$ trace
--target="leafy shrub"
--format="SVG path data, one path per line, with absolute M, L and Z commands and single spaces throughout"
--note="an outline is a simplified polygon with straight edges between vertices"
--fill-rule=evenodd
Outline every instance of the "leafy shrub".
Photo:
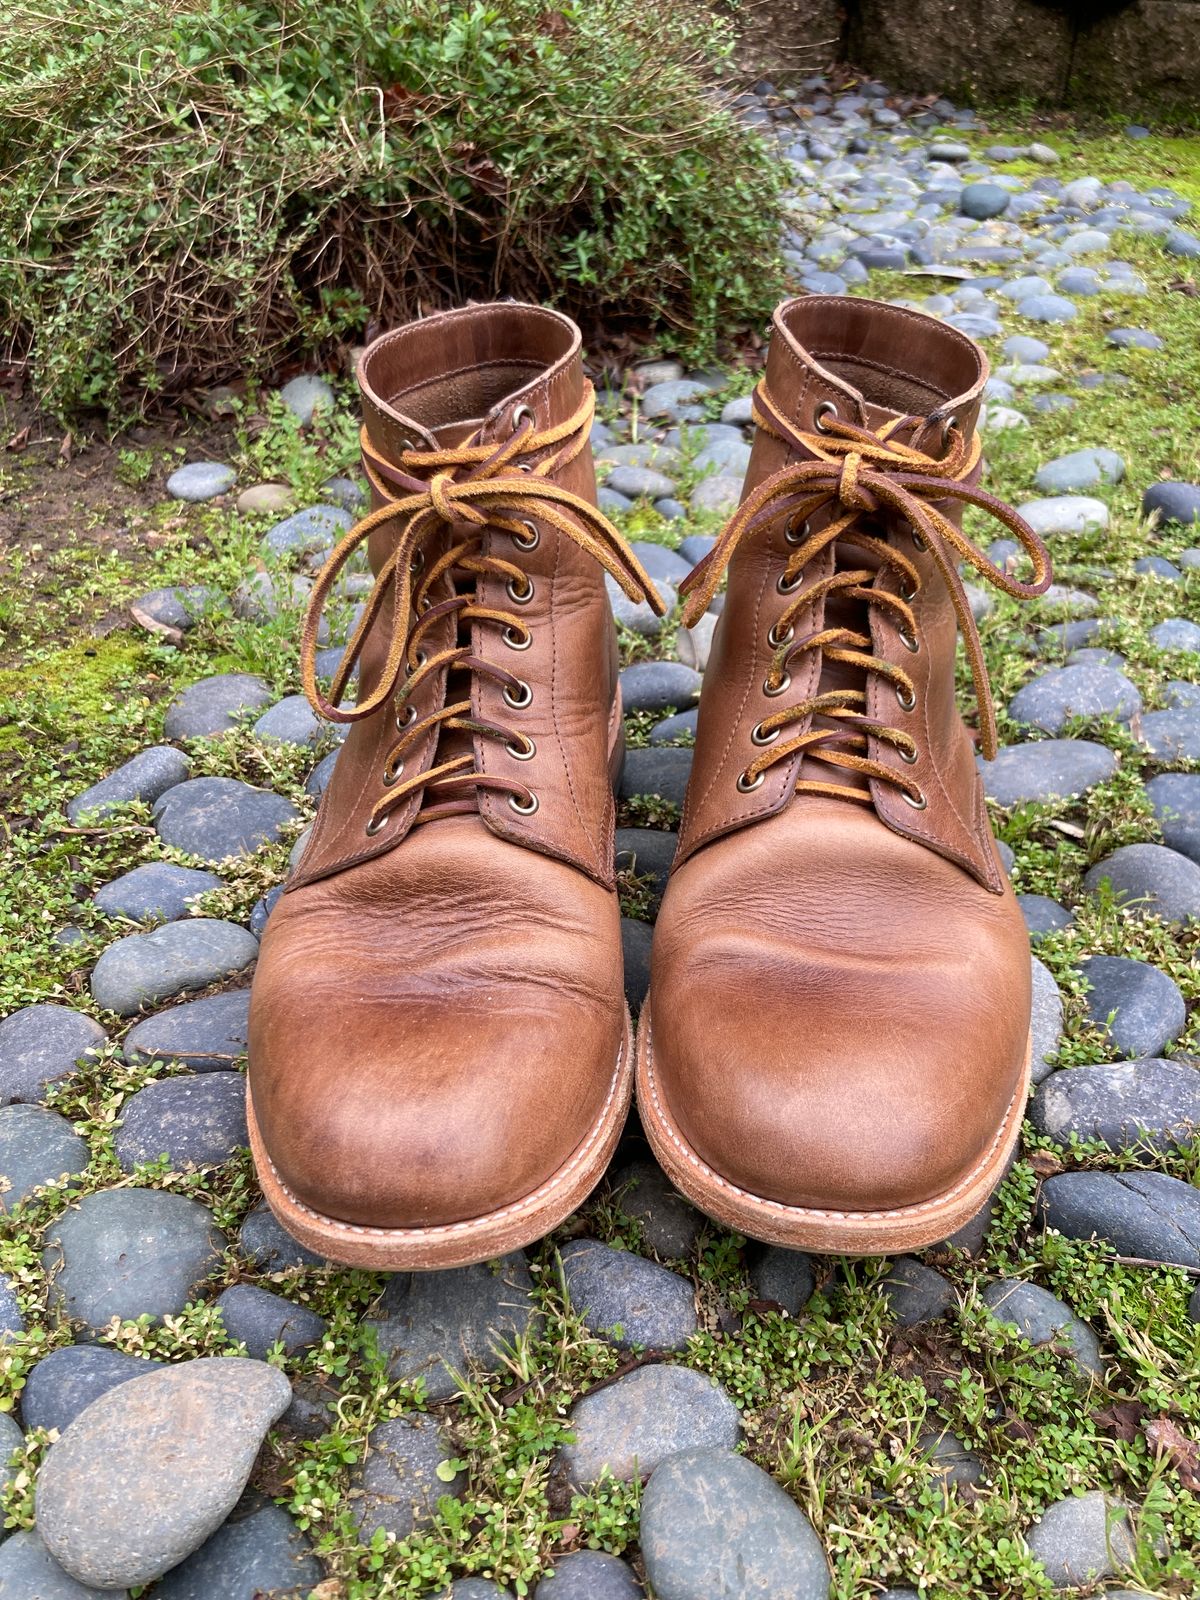
M 758 137 L 735 121 L 714 86 L 729 45 L 726 26 L 695 0 L 580 0 L 553 10 L 534 0 L 62 0 L 61 10 L 0 0 L 0 307 L 10 355 L 29 355 L 40 398 L 61 412 L 87 406 L 150 402 L 248 370 L 265 374 L 303 346 L 326 346 L 462 298 L 506 295 L 557 302 L 591 326 L 617 318 L 664 325 L 693 354 L 766 310 L 778 285 L 779 181 Z

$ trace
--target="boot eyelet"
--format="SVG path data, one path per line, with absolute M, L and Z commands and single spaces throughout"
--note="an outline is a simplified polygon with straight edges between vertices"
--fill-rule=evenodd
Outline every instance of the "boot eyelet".
M 526 575 L 524 589 L 516 589 L 515 580 L 510 579 L 506 585 L 506 592 L 508 596 L 514 603 L 522 605 L 528 604 L 534 597 L 534 585 L 531 579 Z
M 385 787 L 391 787 L 398 781 L 404 770 L 405 762 L 401 761 L 393 767 L 395 768 L 385 768 L 381 777 Z
M 502 692 L 502 697 L 506 705 L 514 710 L 525 709 L 532 703 L 533 692 L 529 684 L 522 680 L 518 680 L 518 686 L 515 690 L 510 686 L 506 685 Z
M 517 760 L 525 761 L 531 759 L 536 753 L 536 745 L 534 741 L 526 736 L 521 736 L 523 742 L 519 744 L 514 741 L 507 742 L 505 748 L 508 754 Z
M 521 803 L 515 795 L 510 795 L 508 799 L 509 808 L 517 814 L 523 816 L 529 816 L 537 812 L 539 803 L 537 796 L 533 791 L 527 791 L 528 799 L 526 803 Z
M 755 778 L 749 778 L 744 770 L 736 780 L 736 787 L 739 792 L 745 794 L 757 790 L 765 780 L 765 774 L 760 772 Z
M 788 579 L 786 573 L 781 574 L 777 582 L 777 591 L 781 594 L 787 594 L 792 593 L 800 587 L 803 581 L 803 571 L 795 575 L 792 579 Z
M 758 746 L 766 746 L 778 739 L 781 730 L 777 728 L 764 732 L 761 721 L 751 732 L 751 742 Z
M 899 597 L 906 602 L 910 602 L 916 597 L 917 591 L 916 586 L 905 582 L 899 587 L 898 592 Z
M 897 752 L 904 763 L 910 765 L 915 765 L 919 758 L 919 752 L 915 745 L 911 752 L 905 750 L 901 747 L 897 747 Z
M 772 686 L 769 679 L 764 680 L 763 693 L 769 697 L 776 697 L 786 692 L 791 684 L 790 674 L 785 673 L 777 687 Z
M 914 547 L 918 552 L 925 552 L 928 548 L 926 541 L 923 537 L 916 529 L 911 529 L 911 540 Z
M 896 693 L 897 702 L 906 713 L 912 711 L 916 703 L 916 698 L 915 691 L 910 690 L 907 693 L 897 686 Z
M 957 425 L 959 420 L 956 414 L 952 414 L 942 423 L 942 441 L 943 447 L 949 443 L 951 434 Z
M 374 818 L 368 821 L 365 827 L 366 836 L 372 838 L 376 836 L 386 824 L 388 818 L 386 815 L 379 818 Z
M 425 555 L 423 549 L 417 549 L 414 553 L 410 561 L 410 573 L 415 576 L 423 571 L 425 564 Z
M 795 636 L 795 628 L 791 626 L 781 633 L 777 624 L 772 626 L 768 634 L 768 642 L 774 648 L 781 648 L 791 643 Z
M 814 425 L 818 432 L 826 433 L 830 431 L 826 422 L 827 418 L 838 419 L 837 407 L 832 401 L 824 400 L 817 405 L 814 414 Z
M 540 531 L 532 521 L 522 519 L 522 524 L 527 531 L 526 535 L 514 534 L 513 539 L 518 548 L 524 551 L 533 551 L 540 542 Z
M 427 653 L 423 650 L 418 650 L 414 658 L 413 666 L 409 670 L 409 677 L 426 665 L 428 658 Z
M 397 713 L 395 720 L 397 730 L 402 731 L 409 727 L 415 720 L 417 716 L 416 708 L 409 702 L 402 713 Z
M 502 636 L 505 644 L 512 650 L 523 651 L 529 648 L 532 643 L 532 635 L 528 629 L 509 626 L 504 629 Z
M 536 416 L 529 404 L 521 403 L 514 410 L 511 417 L 511 431 L 515 434 L 524 423 L 528 422 L 531 426 L 536 425 Z
M 798 525 L 795 518 L 786 525 L 784 534 L 785 542 L 793 546 L 798 546 L 806 540 L 809 534 L 809 523 L 807 519 L 800 521 Z
M 916 654 L 920 652 L 920 642 L 913 633 L 911 634 L 904 630 L 898 630 L 898 637 L 903 646 L 911 653 Z
M 922 790 L 918 789 L 915 795 L 906 790 L 902 789 L 900 793 L 902 800 L 915 810 L 922 811 L 926 809 L 928 803 L 927 798 Z

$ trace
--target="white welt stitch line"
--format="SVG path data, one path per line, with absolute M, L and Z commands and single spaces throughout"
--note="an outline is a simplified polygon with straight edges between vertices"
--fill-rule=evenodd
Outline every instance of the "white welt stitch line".
M 588 1137 L 568 1163 L 536 1190 L 522 1199 L 485 1216 L 465 1222 L 417 1229 L 397 1229 L 344 1223 L 316 1211 L 306 1205 L 287 1187 L 269 1155 L 264 1152 L 271 1173 L 291 1205 L 326 1228 L 340 1233 L 399 1241 L 421 1241 L 441 1236 L 463 1236 L 481 1228 L 487 1228 L 508 1217 L 517 1215 L 541 1202 L 548 1195 L 559 1188 L 581 1162 L 604 1131 L 606 1116 L 622 1080 L 622 1064 L 626 1049 L 623 1043 L 617 1059 L 616 1071 L 599 1119 Z
M 968 1187 L 987 1166 L 1004 1137 L 1015 1108 L 1027 1091 L 1023 1079 L 1010 1102 L 1000 1128 L 990 1146 L 976 1166 L 954 1187 L 929 1201 L 906 1207 L 880 1211 L 846 1211 L 789 1206 L 753 1194 L 728 1181 L 706 1164 L 681 1140 L 668 1120 L 664 1104 L 659 1098 L 653 1067 L 652 1026 L 647 1027 L 646 1070 L 653 1104 L 661 1129 L 685 1160 L 721 1188 L 762 1208 L 786 1217 L 805 1218 L 830 1218 L 868 1221 L 885 1218 L 906 1218 L 939 1209 Z

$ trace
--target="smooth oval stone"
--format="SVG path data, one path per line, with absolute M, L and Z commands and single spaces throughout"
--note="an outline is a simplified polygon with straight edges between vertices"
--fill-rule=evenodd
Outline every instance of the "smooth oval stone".
M 986 1286 L 981 1297 L 997 1320 L 1017 1330 L 1034 1346 L 1056 1343 L 1068 1345 L 1074 1365 L 1085 1375 L 1100 1378 L 1103 1372 L 1099 1341 L 1091 1328 L 1077 1317 L 1070 1307 L 1038 1285 L 1026 1282 L 1000 1279 Z
M 13 1283 L 7 1275 L 0 1273 L 0 1346 L 10 1336 L 20 1336 L 25 1330 L 24 1320 Z
M 0 1212 L 9 1212 L 42 1187 L 62 1177 L 86 1172 L 89 1160 L 88 1146 L 63 1116 L 39 1106 L 15 1103 L 0 1109 Z
M 168 477 L 166 485 L 167 493 L 173 498 L 187 502 L 204 502 L 225 493 L 236 483 L 237 471 L 231 466 L 217 462 L 203 461 L 186 464 L 178 468 Z
M 1016 722 L 1036 727 L 1051 734 L 1058 734 L 1071 719 L 1110 716 L 1126 722 L 1141 709 L 1141 698 L 1135 686 L 1122 674 L 1109 667 L 1084 665 L 1049 669 L 1020 689 L 1009 704 L 1009 713 Z
M 1039 1088 L 1030 1107 L 1030 1120 L 1040 1132 L 1065 1144 L 1072 1138 L 1101 1142 L 1114 1151 L 1166 1151 L 1192 1140 L 1200 1126 L 1200 1069 L 1181 1063 L 1155 1059 L 1074 1068 L 1052 1074 Z
M 1062 999 L 1052 973 L 1037 957 L 1031 957 L 1032 1002 L 1031 1033 L 1032 1040 L 1031 1075 L 1034 1083 L 1040 1082 L 1049 1072 L 1057 1053 L 1062 1031 L 1063 1008 Z
M 581 1550 L 553 1559 L 553 1570 L 541 1578 L 534 1592 L 533 1600 L 641 1600 L 644 1592 L 630 1568 L 619 1558 L 600 1551 Z M 452 1592 L 451 1600 L 457 1600 L 457 1594 Z
M 1051 461 L 1040 467 L 1035 477 L 1036 487 L 1049 495 L 1078 492 L 1102 484 L 1115 484 L 1121 482 L 1125 474 L 1125 461 L 1117 452 L 1102 448 L 1088 448 L 1075 451 Z
M 623 1215 L 640 1223 L 643 1240 L 657 1255 L 673 1259 L 687 1256 L 695 1244 L 704 1225 L 702 1217 L 671 1185 L 655 1162 L 636 1161 L 616 1172 L 610 1180 L 613 1202 Z
M 176 920 L 187 916 L 193 901 L 202 895 L 222 886 L 222 881 L 216 874 L 165 862 L 152 862 L 141 865 L 98 889 L 93 896 L 93 903 L 109 916 L 140 922 Z
M 366 1457 L 352 1472 L 353 1485 L 359 1492 L 350 1503 L 350 1511 L 365 1544 L 379 1528 L 402 1540 L 431 1521 L 439 1500 L 445 1497 L 461 1498 L 466 1488 L 466 1475 L 460 1471 L 446 1481 L 437 1473 L 440 1465 L 458 1454 L 452 1444 L 441 1432 L 435 1418 L 425 1414 L 413 1414 L 378 1423 L 368 1435 Z
M 1077 308 L 1072 300 L 1052 293 L 1029 295 L 1021 300 L 1019 308 L 1022 316 L 1039 323 L 1064 323 L 1073 320 L 1077 314 Z
M 226 1518 L 244 1489 L 265 1433 L 291 1403 L 291 1386 L 282 1373 L 264 1363 L 233 1357 L 197 1359 L 159 1369 L 108 1392 L 77 1418 L 48 1452 L 39 1473 L 36 1502 L 37 1529 L 56 1560 L 77 1580 L 108 1588 L 149 1583 L 193 1553 Z
M 1140 718 L 1136 732 L 1141 741 L 1152 754 L 1163 761 L 1200 760 L 1200 715 L 1194 705 L 1190 704 L 1185 707 L 1146 713 Z
M 692 492 L 689 503 L 692 511 L 710 513 L 727 518 L 736 510 L 741 498 L 742 481 L 740 477 L 719 472 L 704 478 Z
M 1154 518 L 1157 522 L 1187 526 L 1200 522 L 1200 485 L 1170 480 L 1150 485 L 1143 494 L 1142 507 L 1143 515 Z
M 697 1600 L 701 1596 L 770 1596 L 770 1600 L 827 1600 L 831 1578 L 825 1552 L 810 1523 L 789 1495 L 764 1471 L 747 1458 L 714 1449 L 678 1453 L 655 1469 L 641 1499 L 641 1548 L 647 1574 L 660 1600 Z
M 942 1275 L 910 1257 L 901 1257 L 893 1262 L 881 1286 L 892 1317 L 900 1326 L 908 1327 L 939 1319 L 952 1310 L 956 1303 L 954 1288 Z
M 621 626 L 643 637 L 656 638 L 662 630 L 665 618 L 658 615 L 647 601 L 632 602 L 610 576 L 605 574 L 605 589 L 615 621 Z M 663 579 L 656 579 L 655 586 L 669 616 L 676 603 L 676 590 Z
M 605 481 L 609 489 L 631 500 L 642 498 L 658 499 L 672 495 L 676 486 L 672 479 L 648 466 L 617 465 L 609 473 Z
M 681 1367 L 654 1364 L 633 1370 L 610 1385 L 582 1396 L 570 1409 L 575 1441 L 560 1447 L 558 1465 L 569 1482 L 583 1489 L 597 1482 L 606 1466 L 616 1478 L 626 1480 L 651 1472 L 663 1461 L 684 1450 L 711 1448 L 732 1450 L 740 1437 L 740 1413 L 723 1389 L 703 1374 Z
M 126 1035 L 123 1052 L 126 1061 L 132 1065 L 150 1061 L 176 1060 L 195 1072 L 211 1072 L 234 1069 L 247 1052 L 250 990 L 228 991 L 182 1004 L 156 1014 L 136 1024 Z
M 631 547 L 650 577 L 655 580 L 662 579 L 675 586 L 690 574 L 691 564 L 680 554 L 661 545 L 641 540 L 631 541 Z
M 630 828 L 617 830 L 615 837 L 615 857 L 617 869 L 653 879 L 655 897 L 661 898 L 678 843 L 678 834 L 654 829 Z
M 1129 911 L 1136 916 L 1157 915 L 1173 926 L 1181 926 L 1190 921 L 1200 920 L 1200 865 L 1166 846 L 1144 843 L 1122 846 L 1084 875 L 1084 888 L 1094 895 L 1107 882 L 1118 902 L 1126 903 Z
M 1158 624 L 1149 631 L 1149 639 L 1157 647 L 1164 650 L 1177 650 L 1200 654 L 1200 625 L 1184 618 L 1170 618 Z
M 249 1212 L 239 1232 L 239 1247 L 242 1255 L 250 1264 L 265 1272 L 280 1273 L 327 1264 L 324 1259 L 300 1244 L 290 1236 L 270 1211 L 267 1201 L 262 1200 Z
M 0 1600 L 118 1600 L 128 1591 L 103 1590 L 79 1583 L 59 1566 L 34 1529 L 19 1529 L 0 1545 Z
M 163 842 L 214 865 L 228 858 L 251 854 L 263 844 L 277 841 L 284 826 L 300 814 L 287 798 L 232 778 L 209 777 L 190 780 L 171 789 L 154 806 L 155 828 Z
M 321 1580 L 323 1572 L 307 1540 L 282 1507 L 270 1503 L 237 1520 L 227 1521 L 195 1552 L 161 1579 L 153 1591 L 153 1600 L 254 1600 L 283 1593 L 290 1597 L 308 1594 Z
M 245 929 L 229 922 L 205 918 L 191 918 L 121 938 L 102 953 L 91 974 L 91 990 L 97 1004 L 124 1017 L 143 1008 L 245 971 L 257 959 L 258 941 Z
M 37 1004 L 15 1011 L 0 1021 L 0 1102 L 38 1101 L 47 1086 L 73 1075 L 81 1061 L 94 1060 L 108 1040 L 105 1030 L 91 1018 L 62 1005 Z
M 1020 514 L 1039 536 L 1074 535 L 1107 528 L 1109 519 L 1108 509 L 1104 502 L 1087 496 L 1061 495 L 1024 502 L 1017 507 Z
M 694 741 L 698 726 L 698 707 L 691 710 L 671 715 L 654 724 L 650 731 L 649 739 L 652 745 L 673 744 L 682 739 Z
M 750 1264 L 749 1275 L 757 1297 L 780 1307 L 791 1317 L 800 1316 L 815 1290 L 815 1277 L 810 1259 L 805 1253 L 776 1246 L 769 1246 L 754 1255 Z
M 691 627 L 680 630 L 677 637 L 676 648 L 680 661 L 699 674 L 703 673 L 707 666 L 718 618 L 716 613 L 710 609 Z
M 49 1278 L 48 1302 L 66 1317 L 100 1333 L 113 1319 L 132 1320 L 145 1313 L 155 1320 L 181 1312 L 220 1261 L 225 1242 L 205 1205 L 180 1195 L 140 1188 L 105 1190 L 85 1197 L 48 1227 L 41 1263 Z
M 1047 934 L 1070 926 L 1073 921 L 1071 913 L 1063 906 L 1049 897 L 1040 895 L 1018 894 L 1017 898 L 1031 939 L 1035 943 Z
M 270 915 L 284 892 L 284 887 L 281 883 L 269 890 L 253 907 L 249 921 L 250 930 L 256 938 L 261 939 Z
M 624 915 L 621 919 L 621 937 L 625 995 L 628 1006 L 635 1012 L 639 1010 L 649 990 L 652 941 L 653 930 L 648 924 Z
M 999 215 L 1008 209 L 1011 197 L 1008 191 L 997 184 L 985 182 L 975 182 L 964 186 L 959 197 L 960 211 L 964 216 L 978 220 L 986 220 Z
M 1122 1256 L 1200 1268 L 1200 1190 L 1181 1180 L 1162 1173 L 1138 1171 L 1121 1172 L 1077 1171 L 1059 1174 L 1044 1181 L 1039 1197 L 1039 1212 L 1046 1225 L 1076 1239 L 1100 1238 L 1111 1243 Z
M 656 796 L 682 808 L 694 752 L 689 748 L 653 747 L 630 750 L 627 754 L 618 792 L 623 800 L 638 796 Z
M 294 504 L 295 493 L 289 485 L 271 482 L 250 486 L 239 494 L 235 503 L 237 510 L 243 514 L 260 513 L 279 514 L 290 510 Z
M 34 1365 L 30 1371 L 20 1397 L 21 1413 L 26 1428 L 64 1431 L 75 1418 L 103 1394 L 161 1365 L 158 1361 L 135 1357 L 105 1346 L 93 1344 L 77 1344 L 53 1350 Z
M 311 423 L 318 409 L 332 409 L 334 402 L 333 390 L 327 380 L 316 374 L 301 374 L 285 383 L 278 392 L 280 401 L 305 427 Z
M 1181 991 L 1169 976 L 1147 963 L 1127 958 L 1098 955 L 1083 960 L 1080 970 L 1089 988 L 1084 1000 L 1090 1019 L 1105 1028 L 1118 1053 L 1129 1058 L 1153 1058 L 1182 1031 L 1186 1020 L 1186 1006 Z
M 1006 746 L 992 763 L 980 763 L 985 789 L 989 797 L 1005 808 L 1056 798 L 1075 798 L 1113 775 L 1118 767 L 1116 757 L 1106 746 L 1090 741 L 1071 739 L 1049 739 L 1036 742 Z
M 625 668 L 620 674 L 622 703 L 626 712 L 649 711 L 659 712 L 691 706 L 701 688 L 701 675 L 691 667 L 676 662 L 658 661 L 638 663 Z
M 642 1347 L 673 1351 L 682 1349 L 699 1327 L 692 1285 L 680 1276 L 630 1252 L 616 1250 L 596 1240 L 579 1239 L 561 1248 L 560 1257 L 564 1284 L 569 1301 L 591 1332 L 609 1339 L 621 1348 Z
M 274 556 L 285 556 L 325 550 L 353 526 L 353 516 L 341 507 L 333 505 L 316 505 L 295 512 L 271 528 L 263 540 L 263 548 Z
M 246 1085 L 240 1072 L 220 1071 L 196 1076 L 169 1078 L 150 1083 L 130 1097 L 121 1108 L 121 1124 L 114 1138 L 114 1150 L 122 1170 L 131 1173 L 140 1163 L 153 1162 L 165 1155 L 171 1171 L 190 1171 L 222 1163 L 248 1143 L 245 1102 Z
M 1165 346 L 1161 337 L 1149 330 L 1134 328 L 1119 328 L 1110 330 L 1106 336 L 1106 342 L 1114 347 L 1126 349 L 1142 349 L 1152 351 L 1160 350 Z
M 1163 833 L 1164 844 L 1200 865 L 1200 774 L 1162 773 L 1152 778 L 1146 785 L 1146 792 Z
M 226 1288 L 216 1301 L 226 1332 L 230 1338 L 244 1344 L 250 1356 L 264 1360 L 276 1345 L 281 1345 L 285 1354 L 290 1357 L 320 1342 L 327 1326 L 324 1319 L 308 1308 L 294 1303 L 282 1296 L 256 1286 L 239 1283 Z
M 170 746 L 155 746 L 144 750 L 69 802 L 66 809 L 71 822 L 78 825 L 84 818 L 102 819 L 123 805 L 138 800 L 151 803 L 173 786 L 187 779 L 191 771 L 190 762 L 184 754 Z
M 315 744 L 323 725 L 312 710 L 306 696 L 298 694 L 288 696 L 264 713 L 255 723 L 252 730 L 255 737 L 268 743 L 307 746 Z
M 246 714 L 270 704 L 274 696 L 262 679 L 250 674 L 221 674 L 201 680 L 182 691 L 168 707 L 163 730 L 169 740 L 212 736 L 236 727 L 246 720 Z
M 1129 1568 L 1137 1551 L 1126 1506 L 1114 1497 L 1097 1490 L 1051 1503 L 1025 1536 L 1030 1551 L 1042 1565 L 1053 1587 L 1075 1589 Z

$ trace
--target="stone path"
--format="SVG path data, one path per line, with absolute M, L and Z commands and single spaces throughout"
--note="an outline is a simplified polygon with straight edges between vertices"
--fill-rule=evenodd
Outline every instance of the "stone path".
M 488 1500 L 484 1446 L 458 1396 L 463 1373 L 499 1407 L 513 1382 L 512 1341 L 533 1348 L 565 1300 L 601 1366 L 567 1366 L 551 1380 L 560 1415 L 534 1451 L 569 1552 L 524 1569 L 538 1600 L 658 1595 L 826 1596 L 848 1557 L 750 1456 L 764 1455 L 764 1416 L 748 1432 L 736 1350 L 762 1322 L 781 1328 L 778 1360 L 840 1270 L 779 1249 L 735 1251 L 740 1296 L 705 1286 L 721 1242 L 627 1140 L 601 1201 L 561 1241 L 561 1288 L 538 1251 L 461 1272 L 377 1282 L 332 1271 L 282 1233 L 246 1181 L 242 1087 L 248 977 L 279 886 L 262 895 L 245 927 L 195 906 L 265 846 L 294 836 L 303 815 L 293 798 L 205 768 L 205 743 L 236 728 L 244 740 L 312 753 L 308 796 L 319 795 L 337 754 L 302 700 L 249 673 L 216 673 L 187 686 L 165 710 L 162 743 L 138 752 L 67 805 L 72 825 L 117 826 L 129 801 L 146 802 L 159 845 L 189 861 L 150 860 L 89 891 L 113 933 L 78 1005 L 51 996 L 0 1020 L 0 1207 L 38 1229 L 0 1284 L 0 1342 L 18 1369 L 4 1447 L 37 1469 L 36 1515 L 0 1544 L 0 1596 L 111 1594 L 147 1582 L 154 1597 L 309 1593 L 328 1570 L 361 1585 L 320 1594 L 374 1594 L 363 1547 L 398 1540 L 399 1595 L 445 1592 L 425 1531 L 454 1529 L 454 1507 Z M 1187 203 L 1170 191 L 1059 175 L 1050 148 L 990 149 L 980 161 L 957 136 L 976 120 L 946 103 L 903 116 L 877 84 L 833 96 L 815 79 L 794 96 L 747 95 L 740 110 L 772 139 L 794 190 L 785 250 L 798 289 L 837 294 L 916 268 L 911 301 L 985 342 L 995 364 L 982 425 L 986 442 L 1071 411 L 1071 448 L 1040 460 L 1021 508 L 1055 550 L 1060 580 L 1030 624 L 977 597 L 989 659 L 1026 662 L 1004 701 L 1008 742 L 984 782 L 1019 849 L 1003 848 L 1030 927 L 1035 994 L 1033 1129 L 1042 1184 L 1028 1240 L 1044 1225 L 1069 1241 L 1101 1236 L 1109 1254 L 1200 1271 L 1200 1193 L 1171 1162 L 1200 1124 L 1193 1004 L 1200 900 L 1200 484 L 1152 481 L 1088 426 L 1089 391 L 1121 375 L 1078 372 L 1050 343 L 1088 298 L 1108 297 L 1140 326 L 1113 325 L 1108 342 L 1134 359 L 1154 359 L 1154 301 L 1123 243 L 1148 236 L 1183 265 L 1200 254 Z M 633 545 L 669 601 L 738 498 L 752 434 L 744 384 L 658 360 L 635 368 L 593 429 L 603 506 L 648 534 Z M 621 784 L 626 986 L 635 1008 L 645 989 L 652 919 L 673 851 L 701 679 L 719 606 L 690 634 L 612 590 L 628 661 L 621 679 L 632 747 Z M 1104 1384 L 1118 1356 L 1111 1330 L 1028 1278 L 1041 1259 L 1032 1245 L 966 1296 L 953 1254 L 891 1262 L 873 1290 L 879 1327 L 900 1332 L 993 1322 L 1082 1384 Z M 296 508 L 277 485 L 238 485 L 233 466 L 198 460 L 172 473 L 166 491 L 180 501 L 287 512 L 263 537 L 263 565 L 227 598 L 239 619 L 264 622 L 307 593 L 315 568 L 364 502 L 356 481 L 331 479 L 320 503 Z M 1124 1573 L 1134 1554 L 1126 1503 L 1082 1478 L 1087 1493 L 1034 1494 L 1010 1531 L 1056 1589 Z M 111 1144 L 45 1104 L 101 1060 L 141 1072 Z M 915 1448 L 922 1473 L 968 1503 L 993 1480 L 981 1441 L 958 1438 L 932 1410 Z M 1157 533 L 1154 550 L 1105 565 L 1111 490 L 1132 475 Z M 1137 837 L 1047 863 L 1047 838 L 1082 841 L 1107 818 L 1089 805 L 1129 774 L 1119 802 Z M 133 613 L 185 634 L 225 596 L 178 587 L 140 596 Z M 299 378 L 282 395 L 303 422 L 335 398 L 322 379 Z M 644 1479 L 640 1547 L 610 1521 L 630 1479 Z M 1154 619 L 1139 642 L 1113 599 L 1118 583 L 1146 598 Z M 453 1584 L 454 1600 L 509 1594 L 484 1572 Z M 341 583 L 347 612 L 369 586 L 360 567 Z M 358 1342 L 370 1332 L 384 1369 L 371 1378 Z M 955 1242 L 978 1255 L 990 1212 Z M 1003 172 L 1019 156 L 1044 167 L 1032 180 Z M 319 1441 L 350 1439 L 331 1469 Z M 880 1565 L 875 1584 L 920 1576 Z M 353 1427 L 333 1413 L 343 1380 Z M 344 627 L 321 661 L 332 672 Z

